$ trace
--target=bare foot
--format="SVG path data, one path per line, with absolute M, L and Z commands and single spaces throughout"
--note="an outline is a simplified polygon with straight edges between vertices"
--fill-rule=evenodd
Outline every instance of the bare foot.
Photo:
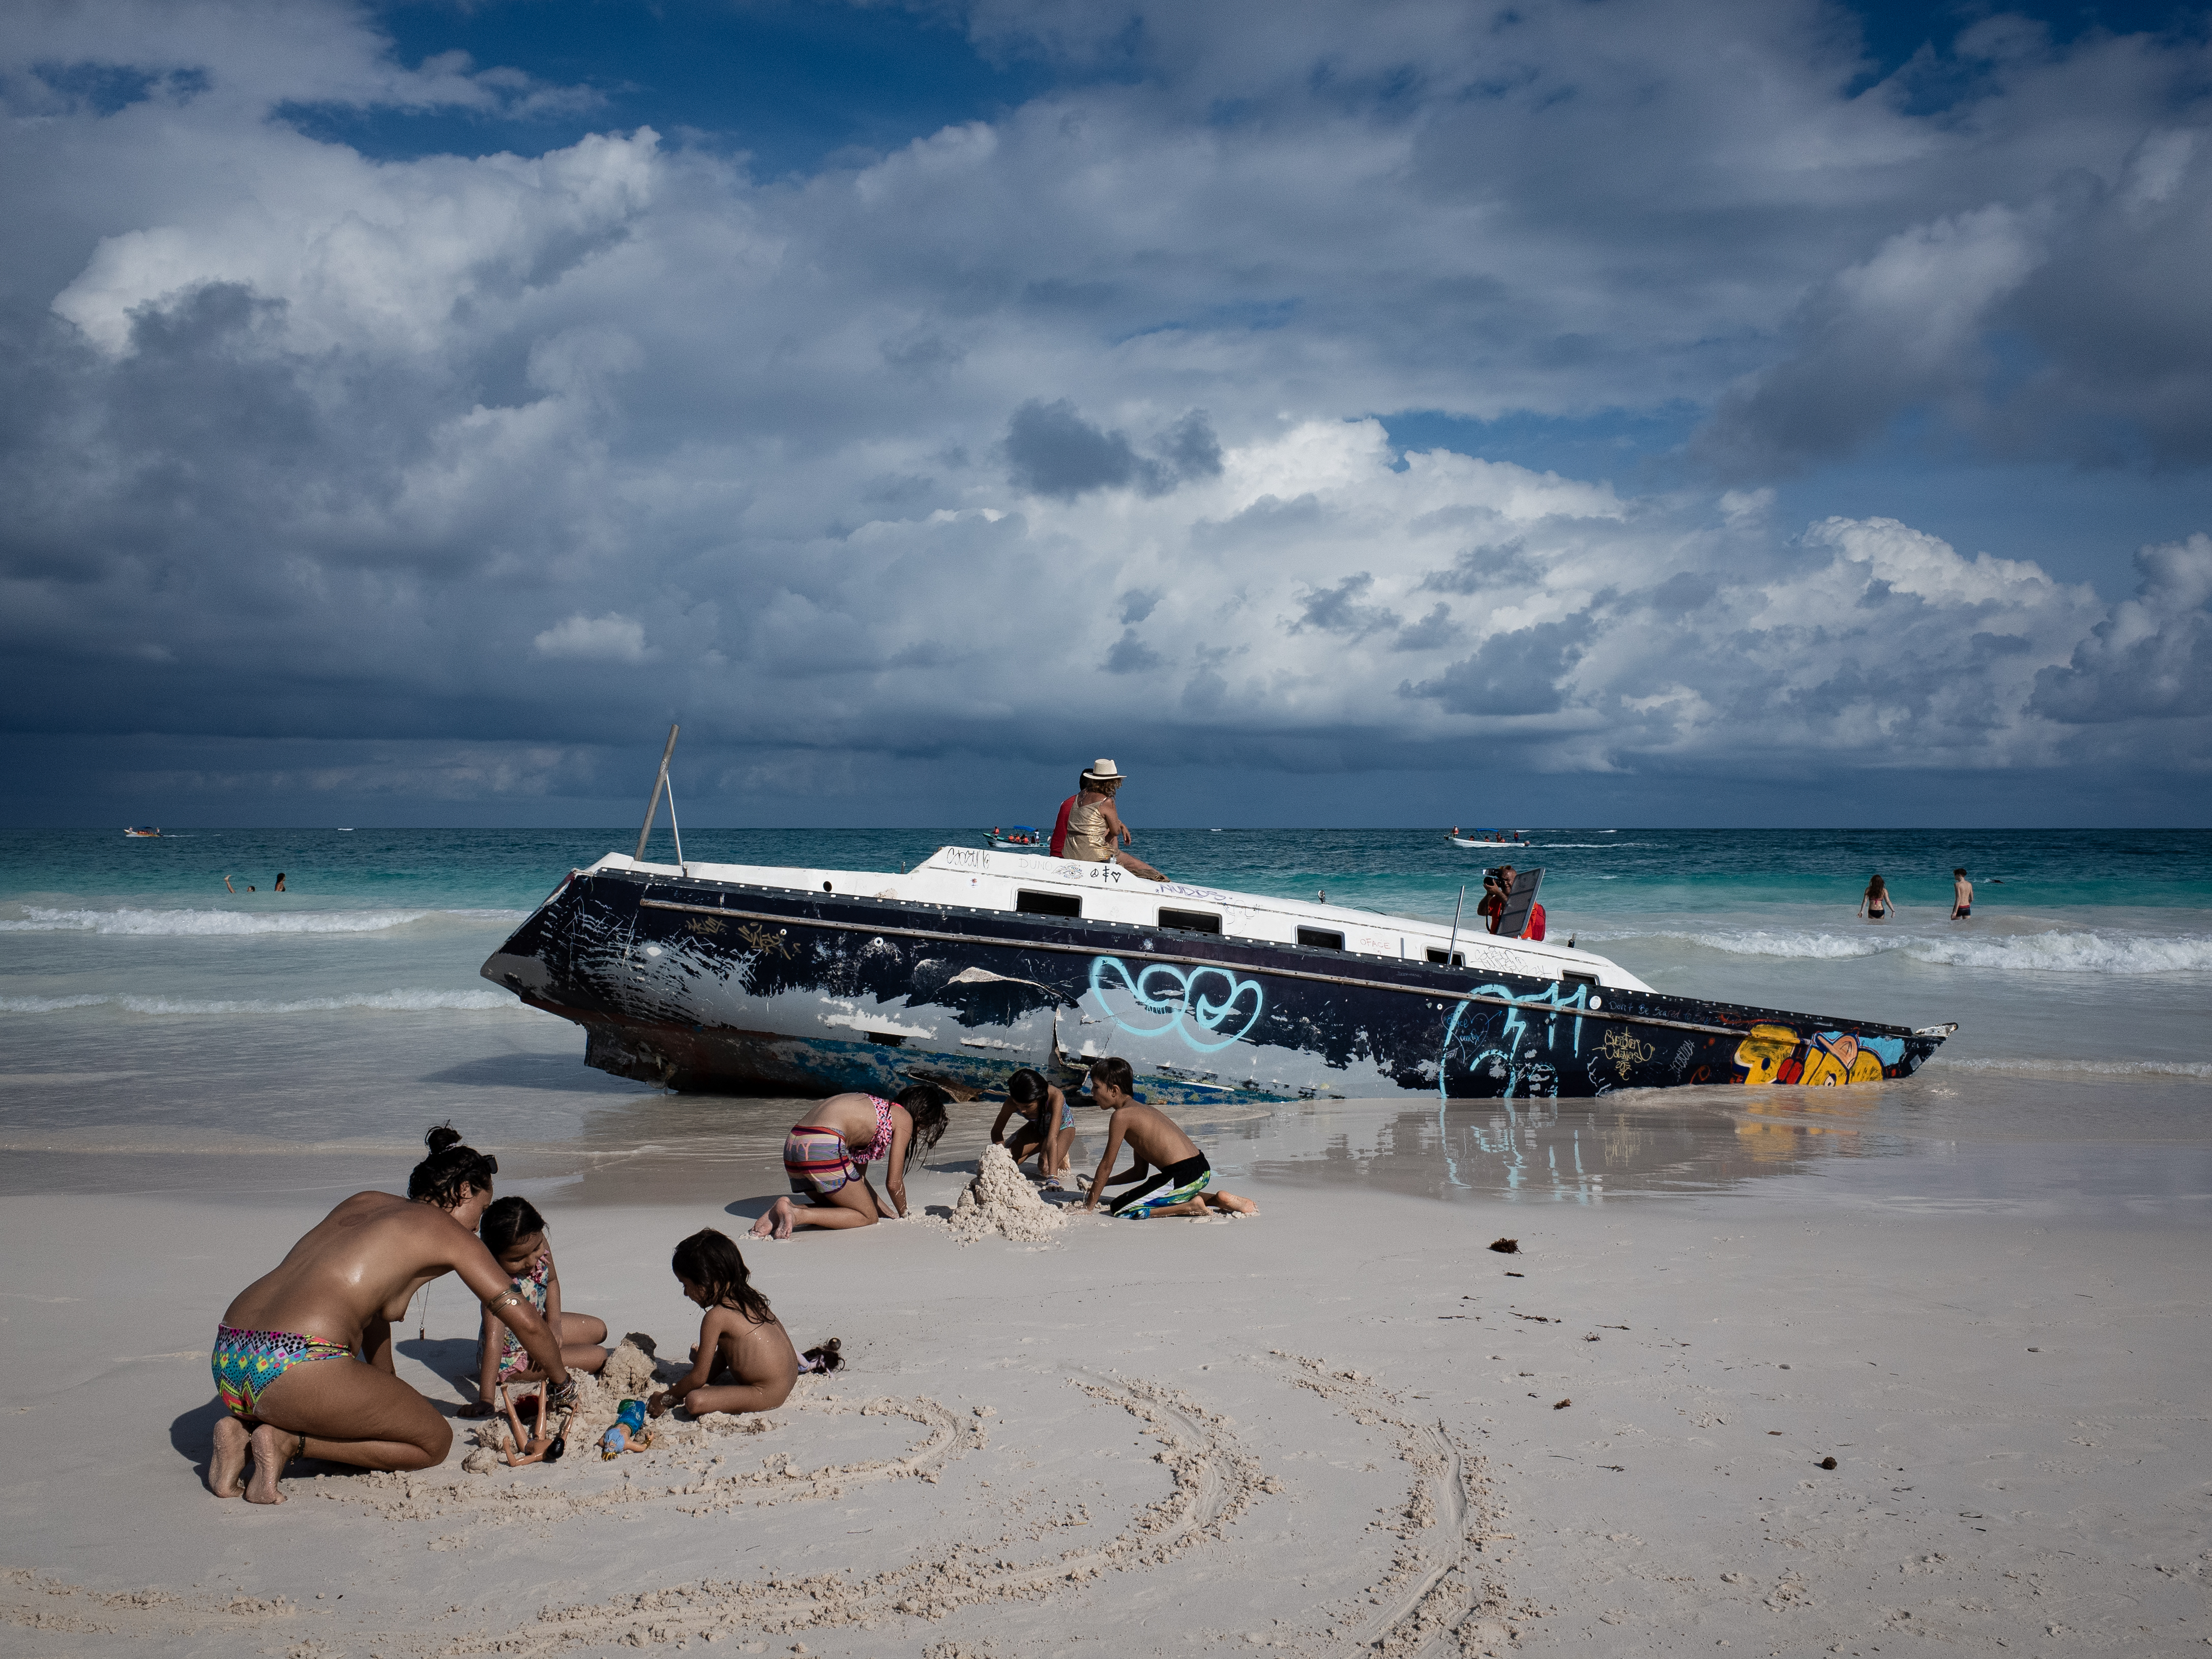
M 227 1413 L 214 1426 L 214 1449 L 209 1464 L 206 1479 L 210 1491 L 220 1498 L 237 1498 L 243 1489 L 243 1474 L 250 1444 L 247 1429 L 236 1418 Z
M 748 1236 L 757 1238 L 788 1236 L 787 1226 L 780 1233 L 774 1231 L 787 1209 L 789 1200 L 780 1199 L 757 1221 Z
M 1224 1211 L 1241 1215 L 1255 1216 L 1260 1212 L 1255 1201 L 1224 1191 L 1207 1195 L 1211 1200 Z
M 794 1208 L 790 1200 L 787 1198 L 779 1200 L 772 1213 L 774 1219 L 773 1238 L 787 1241 L 793 1235 Z
M 1207 1206 L 1203 1198 L 1195 1198 L 1176 1205 L 1156 1207 L 1148 1212 L 1151 1218 L 1188 1217 L 1203 1217 L 1207 1212 Z
M 264 1423 L 254 1430 L 250 1437 L 254 1470 L 244 1492 L 248 1502 L 273 1504 L 286 1501 L 278 1484 L 284 1468 L 303 1443 L 301 1437 Z

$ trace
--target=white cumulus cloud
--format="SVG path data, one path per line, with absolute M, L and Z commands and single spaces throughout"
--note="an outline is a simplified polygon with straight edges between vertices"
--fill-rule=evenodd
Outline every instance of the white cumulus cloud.
M 648 655 L 642 623 L 635 619 L 614 611 L 593 618 L 577 613 L 534 636 L 532 647 L 541 656 L 555 659 L 639 663 Z

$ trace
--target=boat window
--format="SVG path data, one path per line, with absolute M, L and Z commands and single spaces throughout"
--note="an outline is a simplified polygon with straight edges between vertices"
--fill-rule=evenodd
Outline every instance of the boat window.
M 1222 919 L 1218 915 L 1163 908 L 1158 914 L 1158 925 L 1164 928 L 1218 935 L 1222 933 Z
M 1435 947 L 1428 947 L 1425 952 L 1426 959 L 1430 963 L 1458 967 L 1465 967 L 1464 953 L 1456 951 L 1447 953 L 1445 950 Z
M 1566 987 L 1583 986 L 1594 990 L 1600 987 L 1600 979 L 1593 975 L 1568 971 L 1562 974 L 1563 985 Z
M 1018 889 L 1017 911 L 1020 913 L 1065 917 L 1078 917 L 1082 914 L 1080 896 Z
M 1341 951 L 1345 948 L 1345 939 L 1341 932 L 1302 927 L 1297 928 L 1297 937 L 1298 945 L 1313 948 Z

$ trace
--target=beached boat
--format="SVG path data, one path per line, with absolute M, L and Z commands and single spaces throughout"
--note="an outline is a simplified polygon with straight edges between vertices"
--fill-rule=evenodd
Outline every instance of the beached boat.
M 1851 1084 L 1910 1075 L 1956 1027 L 1914 1029 L 1702 1000 L 1657 992 L 1606 957 L 1564 945 L 1467 932 L 1425 920 L 1138 878 L 1116 866 L 948 846 L 908 872 L 645 861 L 617 854 L 568 874 L 480 970 L 530 1005 L 583 1025 L 589 1065 L 680 1089 L 819 1094 L 937 1082 L 963 1097 L 1000 1091 L 1014 1068 L 1033 1066 L 1065 1086 L 1080 1086 L 1091 1060 L 1115 1054 L 1133 1065 L 1143 1097 L 1158 1103 L 1407 1096 L 1457 1098 L 1593 1096 L 1625 1089 L 1703 1084 Z
M 986 843 L 993 848 L 1008 852 L 1042 854 L 1048 850 L 1048 838 L 1032 825 L 1012 825 L 1001 830 L 996 829 L 985 836 Z

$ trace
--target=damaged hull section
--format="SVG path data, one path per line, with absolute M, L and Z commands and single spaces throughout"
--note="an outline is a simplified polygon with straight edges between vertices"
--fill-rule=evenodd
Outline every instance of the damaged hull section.
M 937 1082 L 963 1097 L 1001 1092 L 1012 1071 L 1033 1066 L 1065 1087 L 1081 1087 L 1091 1059 L 1116 1054 L 1135 1067 L 1143 1097 L 1163 1105 L 1419 1094 L 1450 1099 L 1594 1096 L 1621 1089 L 1720 1083 L 1851 1084 L 1910 1075 L 1954 1028 L 1908 1029 L 1678 998 L 1650 989 L 1603 958 L 1564 947 L 1451 940 L 1427 923 L 1125 879 L 1118 869 L 948 848 L 910 875 L 637 865 L 617 855 L 573 875 L 483 966 L 484 977 L 586 1029 L 588 1064 L 678 1089 L 817 1096 L 852 1089 L 886 1094 L 915 1081 Z M 1220 932 L 1193 931 L 1172 904 L 1214 907 L 1196 918 L 1234 924 Z M 1020 867 L 1000 883 L 994 860 Z

